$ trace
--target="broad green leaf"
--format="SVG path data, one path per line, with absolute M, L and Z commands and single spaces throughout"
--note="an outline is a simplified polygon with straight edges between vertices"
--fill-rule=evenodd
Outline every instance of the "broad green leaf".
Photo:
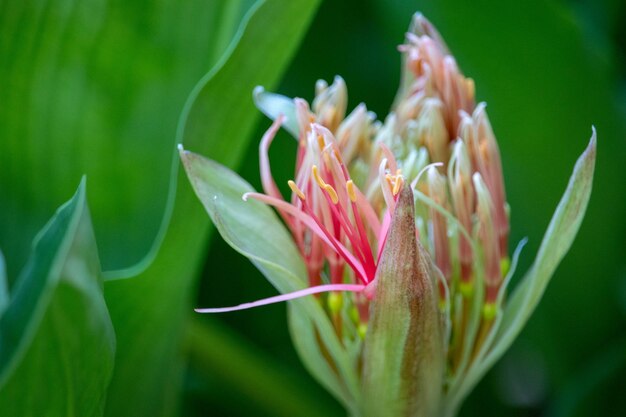
M 9 279 L 15 278 L 28 257 L 30 240 L 60 202 L 70 195 L 81 176 L 87 173 L 90 183 L 89 203 L 104 271 L 136 267 L 131 271 L 118 271 L 115 277 L 137 274 L 153 257 L 168 223 L 174 194 L 168 192 L 176 167 L 171 165 L 177 160 L 174 147 L 178 117 L 189 91 L 203 74 L 216 62 L 228 45 L 242 16 L 253 0 L 196 0 L 181 2 L 162 0 L 144 3 L 104 0 L 56 0 L 46 1 L 27 0 L 4 3 L 0 11 L 0 90 L 3 96 L 0 111 L 0 245 L 6 254 Z
M 510 346 L 521 331 L 539 302 L 550 280 L 558 265 L 572 245 L 584 216 L 591 193 L 596 155 L 596 135 L 594 130 L 591 140 L 587 148 L 577 161 L 565 192 L 554 214 L 542 241 L 538 254 L 533 264 L 513 293 L 511 298 L 505 305 L 501 322 L 493 345 L 481 363 L 466 376 L 457 392 L 450 398 L 448 406 L 449 411 L 448 415 L 454 415 L 461 401 Z
M 75 196 L 59 210 L 37 237 L 29 260 L 13 289 L 9 305 L 0 319 L 0 410 L 6 416 L 102 416 L 107 387 L 112 373 L 115 349 L 115 336 L 102 291 L 102 280 L 93 231 L 85 199 L 85 184 L 84 179 Z
M 115 326 L 118 343 L 116 366 L 107 401 L 106 414 L 113 417 L 124 415 L 171 415 L 178 404 L 183 363 L 180 354 L 185 323 L 192 311 L 191 297 L 195 278 L 205 254 L 209 221 L 184 175 L 178 175 L 177 191 L 172 220 L 154 263 L 145 271 L 133 279 L 107 282 L 105 293 Z M 274 88 L 297 46 L 317 5 L 318 0 L 281 1 L 270 0 L 259 3 L 248 14 L 229 50 L 217 67 L 203 78 L 191 95 L 181 118 L 178 141 L 231 167 L 237 164 L 247 144 L 258 113 L 252 104 L 251 93 L 257 84 Z
M 190 152 L 181 150 L 181 158 L 195 192 L 224 240 L 236 250 L 250 259 L 280 293 L 293 292 L 307 287 L 307 276 L 305 266 L 292 238 L 274 212 L 266 205 L 253 199 L 243 202 L 242 197 L 245 193 L 254 191 L 251 186 L 233 172 L 217 163 Z M 338 339 L 326 314 L 314 297 L 306 297 L 301 299 L 291 301 L 290 314 L 299 317 L 291 319 L 293 338 L 308 367 L 313 370 L 316 377 L 349 407 L 353 405 L 358 395 L 357 379 L 354 367 Z M 341 387 L 327 362 L 319 351 L 317 340 L 313 335 L 313 328 L 317 328 L 320 337 L 334 360 L 343 381 L 348 383 L 347 392 Z

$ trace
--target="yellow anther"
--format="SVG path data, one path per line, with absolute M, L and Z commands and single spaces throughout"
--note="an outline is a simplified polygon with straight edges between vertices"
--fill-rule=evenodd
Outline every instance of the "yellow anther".
M 341 155 L 337 149 L 335 147 L 333 150 L 334 155 L 338 162 L 342 163 L 342 159 Z
M 357 197 L 354 184 L 352 180 L 348 180 L 346 183 L 346 187 L 347 191 L 349 197 L 352 202 L 356 202 L 357 201 Z
M 338 196 L 334 188 L 329 184 L 325 184 L 325 186 L 323 187 L 328 194 L 333 204 L 337 204 L 338 202 Z
M 290 180 L 289 179 L 288 184 L 290 188 L 301 200 L 305 200 L 305 195 L 299 188 L 294 181 Z
M 399 175 L 397 176 L 396 177 L 395 182 L 393 187 L 392 192 L 394 196 L 398 194 L 404 182 L 403 176 Z
M 325 147 L 325 141 L 322 135 L 318 135 L 317 137 L 318 145 L 321 152 Z
M 312 174 L 314 178 L 318 185 L 322 188 L 324 188 L 326 184 L 323 180 L 319 174 L 318 166 L 314 165 L 312 167 Z
M 400 168 L 399 167 L 396 171 L 396 176 L 401 176 L 402 174 L 402 169 Z

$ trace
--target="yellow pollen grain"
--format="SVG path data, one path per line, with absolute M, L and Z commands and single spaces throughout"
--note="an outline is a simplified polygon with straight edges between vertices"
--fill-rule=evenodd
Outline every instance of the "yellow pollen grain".
M 356 202 L 357 201 L 357 197 L 354 184 L 352 180 L 348 180 L 346 183 L 346 187 L 347 191 L 349 197 L 352 202 Z
M 337 204 L 338 202 L 338 196 L 334 188 L 329 184 L 325 184 L 324 188 L 325 190 L 328 194 L 333 204 Z
M 326 184 L 323 180 L 319 174 L 318 166 L 314 165 L 312 167 L 312 174 L 315 180 L 320 187 L 323 188 L 327 185 Z
M 290 188 L 301 200 L 305 200 L 305 195 L 299 188 L 294 181 L 290 180 L 289 179 L 288 184 Z

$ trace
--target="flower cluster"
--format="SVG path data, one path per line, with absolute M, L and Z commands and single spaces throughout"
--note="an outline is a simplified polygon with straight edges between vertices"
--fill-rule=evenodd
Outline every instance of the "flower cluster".
M 284 200 L 272 176 L 268 153 L 271 142 L 286 117 L 279 115 L 260 143 L 261 178 L 265 194 L 253 193 L 246 195 L 274 206 L 287 224 L 306 264 L 311 287 L 323 285 L 325 290 L 364 290 L 365 297 L 357 296 L 353 302 L 359 313 L 358 324 L 363 329 L 369 313 L 367 299 L 373 297 L 376 272 L 399 191 L 406 181 L 427 204 L 419 204 L 416 219 L 421 243 L 428 249 L 445 279 L 438 283 L 442 305 L 459 293 L 471 298 L 477 274 L 485 288 L 484 314 L 487 321 L 493 318 L 500 289 L 509 264 L 507 245 L 509 222 L 498 146 L 487 116 L 484 103 L 475 104 L 473 81 L 461 73 L 440 36 L 426 20 L 421 17 L 414 22 L 418 31 L 407 33 L 407 42 L 399 48 L 404 53 L 405 77 L 393 111 L 382 124 L 362 103 L 346 116 L 347 90 L 344 81 L 338 76 L 330 86 L 322 81 L 318 82 L 312 107 L 302 99 L 293 99 L 298 136 L 295 177 L 287 183 L 292 191 L 291 199 Z M 338 294 L 330 294 L 329 301 L 330 313 L 336 313 L 343 300 Z M 453 324 L 462 333 L 465 319 L 461 313 Z M 343 287 L 347 283 L 361 285 Z
M 483 103 L 476 103 L 474 82 L 462 74 L 439 33 L 423 16 L 416 14 L 404 44 L 399 47 L 403 55 L 402 81 L 391 113 L 382 122 L 361 103 L 347 115 L 347 87 L 339 76 L 331 85 L 319 80 L 313 103 L 255 90 L 256 105 L 275 121 L 259 142 L 260 171 L 263 193 L 252 191 L 236 174 L 182 150 L 181 155 L 197 193 L 222 234 L 236 248 L 251 258 L 283 294 L 234 307 L 197 309 L 209 313 L 238 310 L 315 295 L 315 304 L 296 304 L 289 314 L 298 315 L 299 327 L 291 327 L 301 355 L 311 371 L 356 415 L 378 415 L 453 416 L 467 393 L 512 342 L 535 307 L 554 269 L 569 247 L 580 224 L 590 193 L 595 157 L 595 136 L 576 166 L 572 179 L 548 230 L 535 264 L 507 304 L 504 297 L 523 241 L 509 258 L 509 213 L 498 146 Z M 281 126 L 297 139 L 294 176 L 286 184 L 292 193 L 285 199 L 272 174 L 269 153 L 271 144 Z M 276 229 L 266 237 L 254 218 L 261 216 Z M 302 261 L 282 263 L 282 252 L 299 253 Z M 256 201 L 256 208 L 231 198 L 234 189 L 243 191 L 243 201 Z M 287 234 L 276 218 L 263 204 L 274 207 L 291 233 Z M 248 245 L 246 231 L 253 229 L 258 242 Z M 308 283 L 296 277 L 306 273 Z M 221 209 L 222 199 L 231 209 Z M 276 235 L 282 244 L 270 241 Z

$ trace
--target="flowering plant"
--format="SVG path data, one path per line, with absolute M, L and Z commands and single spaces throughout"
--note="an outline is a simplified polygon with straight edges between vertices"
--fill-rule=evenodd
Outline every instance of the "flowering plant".
M 253 93 L 258 107 L 275 121 L 261 140 L 259 151 L 263 193 L 258 193 L 232 171 L 181 148 L 181 157 L 194 189 L 224 239 L 254 263 L 282 295 L 233 307 L 197 309 L 208 313 L 225 312 L 289 300 L 289 320 L 294 344 L 308 370 L 355 415 L 452 416 L 475 384 L 513 342 L 537 304 L 555 268 L 569 248 L 580 225 L 590 195 L 595 159 L 595 135 L 576 165 L 569 184 L 546 233 L 535 262 L 511 295 L 506 295 L 524 241 L 508 256 L 509 216 L 499 152 L 484 103 L 475 104 L 473 81 L 462 74 L 440 35 L 424 17 L 415 15 L 405 42 L 400 48 L 404 56 L 402 82 L 392 111 L 382 123 L 362 103 L 347 116 L 347 91 L 344 81 L 338 76 L 331 85 L 319 81 L 312 106 L 302 99 L 290 99 L 258 89 Z M 287 183 L 292 195 L 285 200 L 270 170 L 269 147 L 281 125 L 298 140 L 294 178 Z M 282 222 L 268 206 L 276 208 Z

